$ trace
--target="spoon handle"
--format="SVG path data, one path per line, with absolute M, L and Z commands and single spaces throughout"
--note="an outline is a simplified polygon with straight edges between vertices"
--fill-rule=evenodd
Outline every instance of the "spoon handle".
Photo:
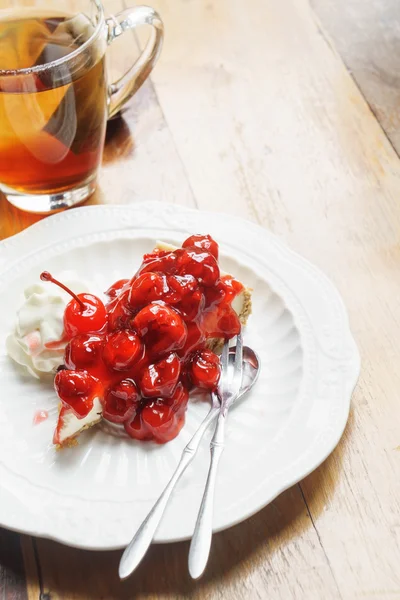
M 207 480 L 190 547 L 189 556 L 189 571 L 192 578 L 196 579 L 200 577 L 204 571 L 208 560 L 211 544 L 213 528 L 213 514 L 215 485 L 219 462 L 224 449 L 224 445 L 225 423 L 227 411 L 221 410 L 219 414 L 217 425 L 210 445 L 211 459 Z
M 119 575 L 121 579 L 126 579 L 135 569 L 141 561 L 148 549 L 151 543 L 162 518 L 172 492 L 181 476 L 194 458 L 200 445 L 203 436 L 209 426 L 219 413 L 220 407 L 218 401 L 218 406 L 214 403 L 207 415 L 185 448 L 183 452 L 179 463 L 169 482 L 141 525 L 130 543 L 125 550 L 122 556 L 119 567 Z

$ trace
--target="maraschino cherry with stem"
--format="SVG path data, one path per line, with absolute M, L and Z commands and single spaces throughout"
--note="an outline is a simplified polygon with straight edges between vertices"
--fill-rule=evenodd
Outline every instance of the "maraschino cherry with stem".
M 97 297 L 91 294 L 85 293 L 76 294 L 62 283 L 56 280 L 49 272 L 45 271 L 41 273 L 40 278 L 43 281 L 51 282 L 55 284 L 72 296 L 72 300 L 67 304 L 64 314 L 64 328 L 67 339 L 71 339 L 78 334 L 87 333 L 98 333 L 104 331 L 107 321 L 107 314 L 106 309 L 102 301 Z

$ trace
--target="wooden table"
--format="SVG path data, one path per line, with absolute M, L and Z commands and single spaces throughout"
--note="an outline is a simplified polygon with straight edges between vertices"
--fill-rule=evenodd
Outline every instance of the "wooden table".
M 364 364 L 345 433 L 337 449 L 319 469 L 248 521 L 215 536 L 211 560 L 205 578 L 194 584 L 187 575 L 187 543 L 153 547 L 132 579 L 122 585 L 116 577 L 119 553 L 94 553 L 78 551 L 47 541 L 0 531 L 0 599 L 173 599 L 177 598 L 317 600 L 400 599 L 400 304 L 400 123 L 400 10 L 395 0 L 293 0 L 151 0 L 165 20 L 166 38 L 162 57 L 150 81 L 138 92 L 123 120 L 110 124 L 99 188 L 91 203 L 131 203 L 149 198 L 211 210 L 222 210 L 257 222 L 284 238 L 291 246 L 322 268 L 336 283 L 344 297 Z M 0 237 L 7 237 L 38 220 L 13 209 L 3 198 L 0 202 Z M 114 67 L 123 71 L 131 54 L 119 44 L 114 50 Z M 111 0 L 106 8 L 117 10 L 123 2 Z M 129 41 L 131 53 L 136 52 L 133 38 Z

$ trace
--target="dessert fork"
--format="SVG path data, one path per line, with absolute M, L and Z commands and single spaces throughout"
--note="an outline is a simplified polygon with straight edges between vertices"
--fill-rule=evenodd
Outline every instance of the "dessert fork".
M 119 567 L 119 575 L 121 579 L 126 579 L 133 572 L 144 556 L 151 543 L 162 518 L 170 497 L 178 481 L 183 473 L 194 458 L 199 447 L 204 434 L 213 420 L 218 414 L 220 406 L 219 398 L 215 392 L 212 392 L 212 404 L 210 410 L 185 448 L 183 452 L 179 463 L 170 480 L 159 498 L 143 522 L 130 543 L 125 550 L 121 559 Z
M 220 401 L 217 394 L 212 393 L 212 405 L 207 415 L 192 438 L 187 445 L 182 454 L 179 464 L 163 492 L 137 531 L 134 537 L 124 552 L 120 562 L 119 571 L 120 578 L 125 579 L 131 575 L 144 556 L 152 541 L 174 488 L 183 473 L 194 458 L 197 452 L 204 434 L 211 423 L 217 418 L 220 408 Z M 249 370 L 247 379 L 237 399 L 248 393 L 257 381 L 260 368 L 260 360 L 255 351 L 247 347 L 243 348 L 244 361 Z M 235 348 L 230 349 L 231 357 L 235 352 Z
M 221 357 L 221 375 L 217 390 L 221 403 L 218 419 L 214 434 L 210 444 L 211 460 L 206 484 L 189 552 L 189 571 L 192 578 L 196 579 L 200 577 L 204 571 L 208 560 L 212 537 L 213 511 L 215 486 L 219 463 L 224 447 L 225 424 L 229 408 L 240 394 L 243 375 L 243 346 L 241 332 L 237 337 L 233 369 L 229 369 L 229 340 L 225 341 Z

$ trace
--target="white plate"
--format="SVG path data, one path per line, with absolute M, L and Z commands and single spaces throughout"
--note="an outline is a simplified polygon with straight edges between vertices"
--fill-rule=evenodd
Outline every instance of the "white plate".
M 199 212 L 172 205 L 148 203 L 125 207 L 82 207 L 46 219 L 0 245 L 0 293 L 2 298 L 0 320 L 0 525 L 34 535 L 52 538 L 73 546 L 95 549 L 123 548 L 156 499 L 176 466 L 180 453 L 209 408 L 206 402 L 189 403 L 185 426 L 178 438 L 166 445 L 146 444 L 108 434 L 103 428 L 85 432 L 78 447 L 57 453 L 50 442 L 57 415 L 57 400 L 51 386 L 33 380 L 6 358 L 4 340 L 11 326 L 23 288 L 45 269 L 55 272 L 72 269 L 104 291 L 115 280 L 133 275 L 144 252 L 151 250 L 156 239 L 181 243 L 189 233 L 208 232 L 220 243 L 222 267 L 254 289 L 254 311 L 245 332 L 245 343 L 255 348 L 261 357 L 262 369 L 259 381 L 249 398 L 230 412 L 226 441 L 216 491 L 215 530 L 222 530 L 250 516 L 318 466 L 337 445 L 347 421 L 351 394 L 359 374 L 359 356 L 349 329 L 347 315 L 337 291 L 324 275 L 259 226 L 225 215 Z M 182 478 L 155 539 L 164 543 L 191 537 L 208 466 L 211 431 L 202 444 L 198 457 Z M 48 409 L 51 417 L 40 425 L 32 426 L 33 414 L 39 409 Z

